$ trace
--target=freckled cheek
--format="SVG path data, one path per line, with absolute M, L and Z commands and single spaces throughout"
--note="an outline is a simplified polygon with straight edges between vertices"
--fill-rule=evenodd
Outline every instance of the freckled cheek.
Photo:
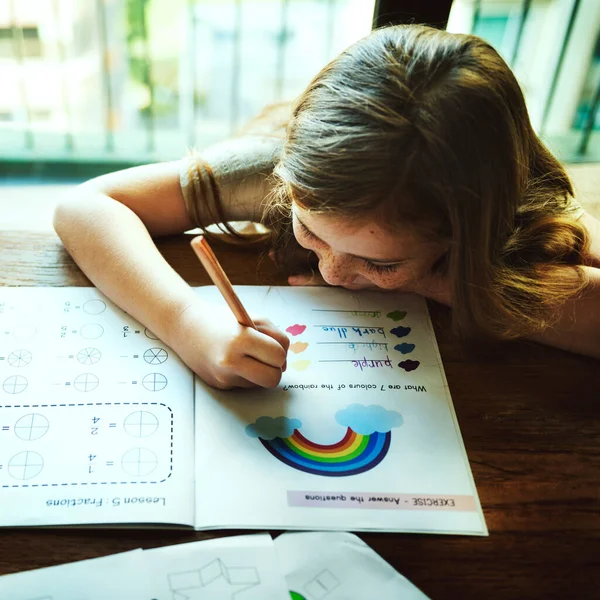
M 372 283 L 378 287 L 391 290 L 403 288 L 414 280 L 414 274 L 409 270 L 403 270 L 401 271 L 386 273 L 368 273 L 364 274 L 364 277 L 368 278 Z

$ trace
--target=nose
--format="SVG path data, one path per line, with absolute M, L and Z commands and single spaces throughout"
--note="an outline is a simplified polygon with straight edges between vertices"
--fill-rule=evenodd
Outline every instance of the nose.
M 329 252 L 325 255 L 321 255 L 319 262 L 319 270 L 323 278 L 328 284 L 336 286 L 341 286 L 352 283 L 356 277 L 356 273 L 352 268 L 352 259 L 345 255 Z

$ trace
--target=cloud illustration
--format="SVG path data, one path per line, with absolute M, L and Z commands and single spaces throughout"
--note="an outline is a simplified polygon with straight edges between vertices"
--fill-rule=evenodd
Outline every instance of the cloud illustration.
M 297 419 L 291 419 L 283 416 L 275 418 L 264 416 L 257 419 L 255 423 L 248 425 L 245 429 L 246 434 L 250 437 L 255 438 L 260 438 L 266 440 L 271 440 L 278 437 L 284 439 L 290 437 L 293 433 L 295 429 L 299 429 L 302 425 L 301 421 Z
M 371 405 L 367 406 L 359 404 L 352 404 L 346 408 L 337 412 L 335 416 L 337 423 L 343 426 L 349 427 L 357 433 L 364 435 L 369 435 L 375 432 L 386 433 L 390 431 L 393 427 L 400 427 L 403 423 L 403 418 L 398 412 L 385 409 L 381 406 L 377 405 Z

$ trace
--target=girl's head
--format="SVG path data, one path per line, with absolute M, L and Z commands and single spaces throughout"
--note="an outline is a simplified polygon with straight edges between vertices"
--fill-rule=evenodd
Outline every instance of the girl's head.
M 451 283 L 455 325 L 464 333 L 473 330 L 501 337 L 514 337 L 542 329 L 556 317 L 559 305 L 583 286 L 579 276 L 557 271 L 557 265 L 578 263 L 585 246 L 585 232 L 568 213 L 571 186 L 563 169 L 541 143 L 532 129 L 519 85 L 507 65 L 489 44 L 474 36 L 452 34 L 421 26 L 395 26 L 375 31 L 346 50 L 319 73 L 295 104 L 280 162 L 276 167 L 275 204 L 293 219 L 294 232 L 300 244 L 315 251 L 322 274 L 330 283 L 352 287 L 400 288 L 433 270 L 447 274 Z

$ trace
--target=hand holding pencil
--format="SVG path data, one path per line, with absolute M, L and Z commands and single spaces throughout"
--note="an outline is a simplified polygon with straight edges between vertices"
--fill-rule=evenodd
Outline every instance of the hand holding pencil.
M 199 299 L 197 303 L 193 303 L 182 313 L 176 326 L 174 348 L 185 362 L 208 384 L 219 389 L 262 387 L 271 388 L 277 386 L 285 369 L 289 339 L 267 319 L 252 319 L 248 314 L 204 237 L 198 236 L 192 240 L 191 245 L 215 285 L 221 293 L 226 302 L 215 304 L 207 304 Z

